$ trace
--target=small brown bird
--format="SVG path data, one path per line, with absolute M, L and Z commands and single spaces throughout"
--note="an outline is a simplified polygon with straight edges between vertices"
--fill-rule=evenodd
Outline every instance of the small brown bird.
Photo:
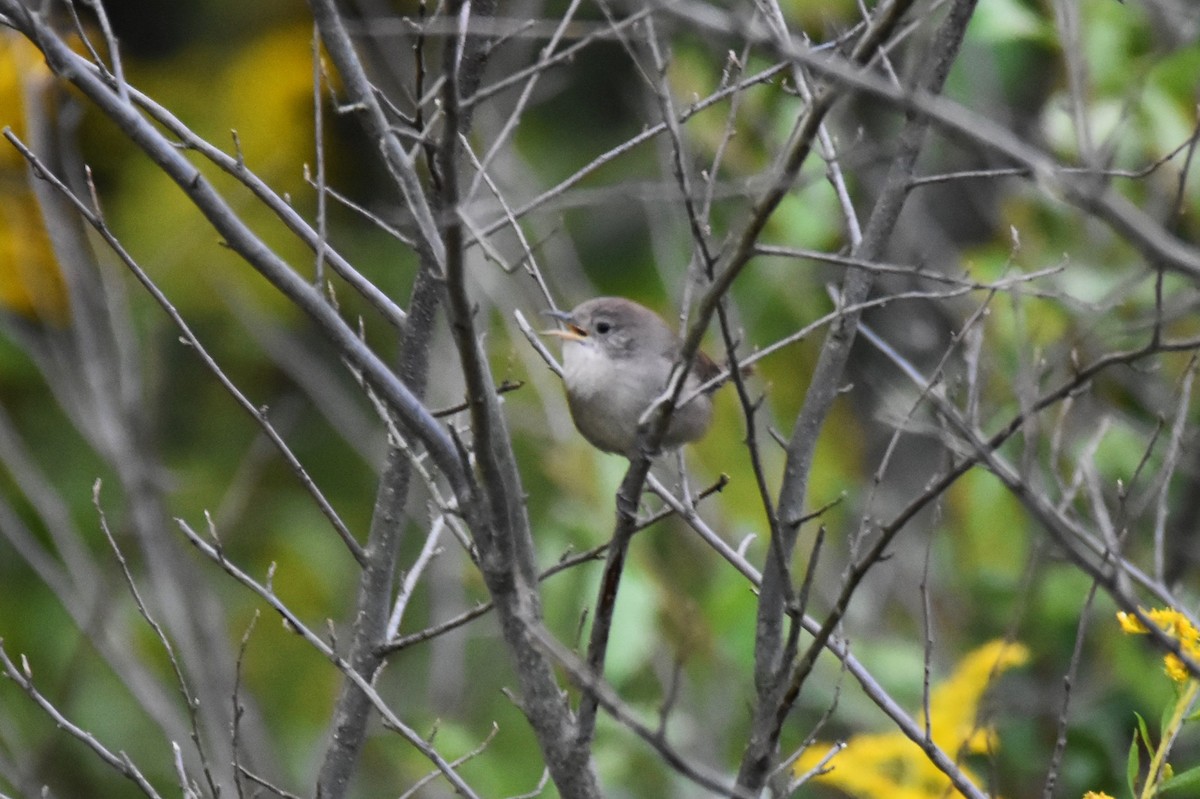
M 681 340 L 656 313 L 637 303 L 620 297 L 599 297 L 582 303 L 569 312 L 546 312 L 565 323 L 566 329 L 542 331 L 563 339 L 563 375 L 570 412 L 577 429 L 591 444 L 606 452 L 633 456 L 639 420 L 648 407 L 663 392 L 681 348 Z M 661 445 L 668 450 L 703 437 L 712 419 L 711 390 L 695 395 L 696 388 L 721 373 L 717 364 L 698 351 L 680 397 L 687 402 L 674 410 Z

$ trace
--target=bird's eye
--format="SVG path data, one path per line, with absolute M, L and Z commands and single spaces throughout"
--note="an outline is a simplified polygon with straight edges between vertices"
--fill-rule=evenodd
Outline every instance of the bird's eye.
M 597 333 L 602 334 L 606 334 L 610 331 L 612 327 L 611 323 L 605 321 L 601 321 L 597 323 L 596 328 Z

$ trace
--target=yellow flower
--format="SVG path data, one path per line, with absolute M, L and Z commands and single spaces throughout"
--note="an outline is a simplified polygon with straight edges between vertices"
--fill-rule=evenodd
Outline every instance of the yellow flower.
M 1193 660 L 1200 660 L 1200 631 L 1189 621 L 1185 615 L 1173 609 L 1166 608 L 1143 611 L 1148 618 L 1166 635 L 1178 641 L 1182 652 Z M 1181 683 L 1193 678 L 1181 659 L 1173 654 L 1167 654 L 1164 658 L 1165 671 L 1172 680 Z M 1122 630 L 1129 634 L 1143 634 L 1149 631 L 1134 615 L 1119 611 L 1117 618 Z
M 935 743 L 946 752 L 954 752 L 961 748 L 970 753 L 980 753 L 996 748 L 993 730 L 981 728 L 977 723 L 977 709 L 984 692 L 993 677 L 1012 667 L 1022 665 L 1028 661 L 1029 651 L 1023 646 L 998 639 L 982 645 L 965 656 L 949 679 L 934 688 L 930 697 L 930 715 L 932 736 Z
M 66 286 L 25 158 L 8 142 L 0 139 L 0 310 L 14 312 L 28 319 L 64 326 L 70 319 L 69 300 Z M 8 125 L 28 145 L 38 149 L 36 141 L 31 141 L 25 117 L 27 101 L 43 117 L 53 114 L 50 73 L 39 51 L 25 39 L 14 33 L 0 30 L 0 129 Z
M 1117 613 L 1117 618 L 1123 632 L 1130 634 L 1139 634 L 1149 632 L 1135 615 L 1122 611 Z
M 931 763 L 921 748 L 899 732 L 852 736 L 842 751 L 826 765 L 827 772 L 814 777 L 815 781 L 835 786 L 849 795 L 866 799 L 942 799 L 962 796 L 951 788 L 949 779 Z M 998 744 L 993 730 L 977 723 L 977 709 L 983 694 L 994 676 L 1029 659 L 1028 649 L 1019 644 L 995 640 L 976 649 L 963 658 L 951 676 L 932 690 L 929 705 L 930 730 L 934 742 L 949 755 L 994 751 Z M 830 744 L 817 742 L 802 753 L 792 768 L 798 777 L 812 770 L 830 748 Z M 979 780 L 964 767 L 962 772 L 974 782 Z
M 1081 799 L 1114 799 L 1109 794 L 1102 792 L 1088 791 Z

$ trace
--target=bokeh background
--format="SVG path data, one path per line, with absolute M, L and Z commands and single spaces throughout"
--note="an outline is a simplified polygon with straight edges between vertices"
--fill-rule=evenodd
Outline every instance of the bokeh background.
M 112 447 L 95 386 L 53 356 L 78 321 L 23 158 L 5 143 L 0 152 L 0 630 L 7 652 L 24 654 L 39 687 L 67 717 L 133 759 L 164 792 L 174 784 L 170 743 L 91 639 L 109 629 L 154 678 L 170 684 L 169 660 L 137 612 L 101 526 L 92 488 L 139 578 L 149 566 L 130 539 L 130 451 L 145 455 L 136 484 L 158 493 L 164 514 L 203 530 L 208 512 L 230 559 L 272 585 L 301 618 L 348 640 L 357 567 L 292 473 L 181 338 L 172 322 L 96 237 L 91 239 L 136 418 L 136 448 Z M 975 646 L 1006 636 L 1029 647 L 1029 661 L 1005 673 L 983 704 L 998 747 L 970 761 L 1002 797 L 1041 796 L 1081 617 L 1089 620 L 1071 696 L 1058 797 L 1121 788 L 1136 712 L 1155 719 L 1174 695 L 1149 644 L 1119 634 L 1112 604 L 1052 546 L 995 478 L 973 470 L 907 528 L 855 597 L 844 628 L 855 653 L 905 707 L 920 710 L 927 660 L 936 684 Z M 1200 67 L 1200 12 L 1183 0 L 1081 0 L 1069 14 L 1050 0 L 982 1 L 946 94 L 1071 164 L 1103 164 L 1120 190 L 1186 242 L 1197 242 L 1197 171 L 1188 149 L 1159 164 L 1195 135 Z M 367 529 L 386 433 L 352 377 L 298 311 L 226 247 L 182 193 L 93 108 L 70 97 L 63 106 L 110 226 L 253 405 L 262 405 L 353 532 Z M 1053 273 L 992 299 L 982 333 L 977 392 L 982 428 L 995 430 L 1021 408 L 1021 386 L 1051 386 L 1102 353 L 1143 344 L 1155 320 L 1155 274 L 1123 240 L 1024 178 L 989 176 L 914 187 L 888 260 L 983 282 L 1048 270 Z M 218 148 L 234 153 L 309 219 L 317 213 L 312 24 L 303 3 L 286 0 L 105 1 L 129 80 Z M 683 749 L 721 769 L 737 762 L 749 717 L 755 598 L 745 581 L 677 521 L 668 519 L 636 537 L 622 591 L 607 677 L 651 718 L 678 672 L 679 697 L 668 729 Z M 1164 470 L 1167 430 L 1180 419 L 1178 465 L 1165 481 L 1170 577 L 1179 597 L 1196 608 L 1200 495 L 1195 403 L 1181 401 L 1194 356 L 1187 351 L 1104 372 L 1068 409 L 1051 408 L 1006 451 L 1070 482 L 1086 462 L 1135 562 L 1147 562 L 1157 500 L 1130 507 L 1120 486 L 1142 488 Z M 690 290 L 691 238 L 662 136 L 617 156 L 521 219 L 544 279 L 561 307 L 601 293 L 634 297 L 676 322 Z M 514 309 L 533 320 L 546 305 L 510 232 L 501 229 L 471 267 L 472 293 L 490 327 L 486 345 L 496 378 L 524 383 L 504 397 L 543 566 L 604 542 L 612 530 L 613 496 L 627 462 L 592 450 L 573 430 L 557 380 L 515 327 Z M 813 591 L 813 613 L 833 596 L 862 518 L 888 519 L 948 462 L 936 427 L 902 437 L 881 480 L 875 474 L 916 393 L 871 345 L 860 342 L 819 448 L 808 499 L 828 533 Z M 543 770 L 532 736 L 505 690 L 514 679 L 492 619 L 487 618 L 394 656 L 380 680 L 381 693 L 449 756 L 466 753 L 499 730 L 461 773 L 496 797 L 532 791 Z M 518 207 L 660 119 L 655 100 L 621 41 L 600 37 L 541 79 L 491 174 Z M 224 573 L 189 550 L 170 523 L 162 531 L 221 605 L 231 653 L 253 623 L 240 659 L 242 686 L 260 728 L 269 778 L 301 796 L 311 794 L 341 676 Z M 392 298 L 407 298 L 416 263 L 412 250 L 379 224 L 404 225 L 397 195 L 352 115 L 336 112 L 337 76 L 321 112 L 325 179 L 347 202 L 327 202 L 329 241 Z M 36 707 L 11 681 L 0 682 L 0 792 L 22 796 L 45 783 L 57 797 L 140 795 Z M 729 299 L 744 357 L 829 312 L 842 266 L 764 255 L 736 282 Z M 729 486 L 700 506 L 710 524 L 761 564 L 766 528 L 744 448 L 745 425 L 732 390 L 723 390 L 714 431 L 686 454 L 690 484 L 698 490 L 729 474 Z M 760 174 L 785 141 L 801 102 L 780 78 L 744 92 L 714 185 L 713 226 L 720 231 L 743 217 Z M 867 323 L 920 368 L 932 371 L 987 292 L 894 301 L 868 312 Z M 823 329 L 759 361 L 749 384 L 765 398 L 757 420 L 769 482 L 776 489 L 784 458 L 768 431 L 789 435 L 822 340 Z M 862 99 L 841 103 L 829 122 L 856 207 L 865 216 L 903 120 L 892 110 Z M 811 157 L 800 182 L 772 217 L 763 240 L 783 246 L 844 253 L 848 227 L 822 162 Z M 416 2 L 348 2 L 356 36 L 385 92 L 410 99 L 415 79 L 414 36 L 398 19 L 420 13 Z M 823 740 L 887 729 L 876 707 L 825 657 L 802 695 L 786 742 L 795 747 L 837 697 Z M 612 796 L 696 795 L 619 725 L 603 722 L 595 756 Z M 487 598 L 481 579 L 450 541 L 416 590 L 402 633 L 447 619 Z M 729 66 L 728 45 L 674 23 L 668 81 L 679 108 L 716 90 Z M 354 781 L 357 797 L 396 796 L 430 767 L 411 748 L 377 728 Z M 596 595 L 598 562 L 557 574 L 542 585 L 549 628 L 572 644 Z M 46 68 L 24 40 L 0 31 L 0 122 L 25 137 L 24 97 Z M 245 220 L 301 273 L 313 275 L 313 255 L 239 184 L 196 157 Z M 822 42 L 850 29 L 859 13 L 851 0 L 782 2 L 790 24 Z M 1195 281 L 1169 274 L 1162 281 L 1164 331 L 1173 338 L 1198 334 Z M 976 149 L 933 135 L 921 162 L 924 175 L 1003 166 Z M 730 104 L 692 115 L 682 129 L 697 164 L 708 164 L 722 142 Z M 349 290 L 334 284 L 340 308 L 377 351 L 394 358 L 395 333 Z M 448 334 L 441 331 L 428 405 L 453 406 L 464 394 Z M 516 35 L 493 52 L 484 86 L 532 63 L 544 38 Z M 515 101 L 511 88 L 475 108 L 476 152 L 484 153 Z M 75 541 L 95 581 L 55 588 L 70 559 L 53 528 Z M 933 30 L 918 19 L 891 66 L 904 75 Z M 427 519 L 418 493 L 401 563 L 417 558 Z M 566 4 L 522 2 L 504 12 L 516 18 L 557 20 Z M 881 279 L 878 294 L 931 290 L 908 273 Z M 1181 768 L 1200 759 L 1193 730 L 1175 748 Z M 577 20 L 585 32 L 604 22 L 603 10 L 584 3 Z M 490 222 L 500 209 L 484 190 L 471 211 Z M 63 594 L 87 598 L 88 617 L 68 612 Z M 1074 493 L 1083 516 L 1096 510 L 1083 489 Z M 747 73 L 770 64 L 753 52 Z

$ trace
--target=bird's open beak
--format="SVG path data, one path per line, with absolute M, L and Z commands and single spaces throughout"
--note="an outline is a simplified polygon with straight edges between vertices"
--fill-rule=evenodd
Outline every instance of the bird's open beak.
M 584 341 L 588 338 L 586 332 L 579 328 L 572 325 L 568 325 L 568 329 L 551 329 L 540 331 L 541 335 L 546 335 L 558 337 L 566 340 L 577 341 Z
M 541 311 L 542 315 L 552 317 L 566 323 L 566 329 L 552 329 L 540 331 L 540 334 L 553 336 L 572 341 L 584 341 L 587 337 L 586 331 L 573 323 L 570 312 L 552 310 Z

